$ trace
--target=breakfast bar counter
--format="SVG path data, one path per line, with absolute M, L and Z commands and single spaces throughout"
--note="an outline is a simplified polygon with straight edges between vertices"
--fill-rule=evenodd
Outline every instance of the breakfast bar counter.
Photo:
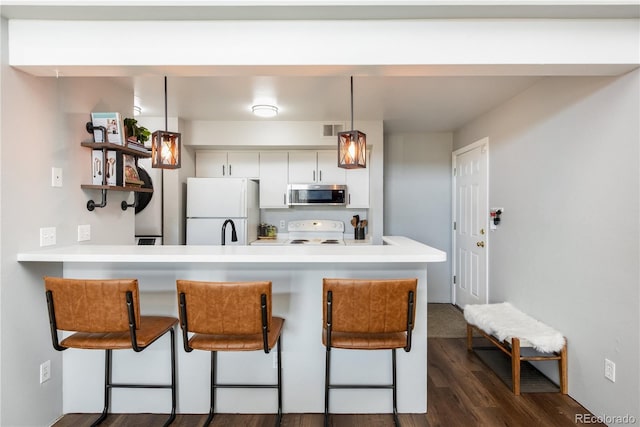
M 140 287 L 142 314 L 177 315 L 176 280 L 239 281 L 270 280 L 273 287 L 273 314 L 285 318 L 282 340 L 283 374 L 283 412 L 288 413 L 323 413 L 324 349 L 322 342 L 322 279 L 326 277 L 347 278 L 418 278 L 416 321 L 411 352 L 398 351 L 398 410 L 402 413 L 425 413 L 427 406 L 426 386 L 427 378 L 427 263 L 446 261 L 446 253 L 405 237 L 389 236 L 383 238 L 384 245 L 304 246 L 191 246 L 77 245 L 19 253 L 16 259 L 28 269 L 33 262 L 40 265 L 38 271 L 46 271 L 46 263 L 62 264 L 63 276 L 73 278 L 138 278 Z M 99 412 L 102 408 L 102 387 L 103 353 L 69 349 L 63 353 L 63 412 Z M 209 355 L 204 352 L 185 353 L 178 335 L 178 413 L 207 413 L 209 408 Z M 347 383 L 379 383 L 391 381 L 391 351 L 348 351 L 332 349 L 335 362 L 333 381 Z M 219 381 L 224 382 L 273 382 L 275 377 L 275 351 L 267 356 L 262 352 L 237 352 L 219 354 Z M 140 354 L 127 350 L 114 352 L 114 380 L 120 374 L 149 382 L 166 382 L 165 374 L 168 370 L 168 349 L 161 343 Z M 337 413 L 391 413 L 390 390 L 340 390 L 332 394 L 331 411 Z M 230 389 L 217 392 L 217 411 L 229 413 L 273 413 L 276 407 L 276 393 L 263 390 Z M 134 390 L 119 389 L 112 393 L 112 412 L 165 412 L 170 399 L 169 392 L 152 389 L 142 396 Z
M 78 245 L 38 250 L 17 254 L 17 261 L 44 262 L 62 262 L 85 263 L 90 262 L 113 263 L 239 263 L 243 264 L 254 263 L 366 263 L 388 262 L 399 263 L 414 263 L 442 262 L 447 259 L 444 252 L 402 236 L 383 237 L 384 245 L 359 245 L 357 249 L 350 245 L 336 246 L 274 246 L 270 245 L 260 246 L 217 246 L 195 245 L 190 246 L 176 245 L 156 246 L 136 245 Z

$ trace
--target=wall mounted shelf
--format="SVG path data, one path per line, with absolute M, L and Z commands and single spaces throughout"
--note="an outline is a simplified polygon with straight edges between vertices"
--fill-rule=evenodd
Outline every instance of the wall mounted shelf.
M 150 149 L 144 152 L 124 146 L 116 144 L 110 143 L 81 142 L 81 146 L 93 149 L 98 149 L 113 150 L 117 151 L 134 156 L 138 158 L 150 158 L 151 154 Z
M 88 210 L 92 211 L 97 207 L 105 207 L 107 203 L 107 191 L 120 191 L 133 192 L 135 199 L 134 204 L 129 204 L 125 201 L 122 201 L 121 206 L 122 210 L 126 210 L 129 207 L 136 207 L 138 202 L 138 193 L 149 193 L 153 192 L 153 188 L 143 188 L 139 186 L 126 185 L 122 186 L 106 184 L 106 178 L 103 178 L 103 185 L 89 184 L 80 185 L 82 189 L 91 190 L 101 190 L 101 201 L 98 205 L 94 200 L 89 200 L 86 205 Z M 81 146 L 95 150 L 102 150 L 103 164 L 105 164 L 106 154 L 110 150 L 129 155 L 134 157 L 137 165 L 137 158 L 151 158 L 151 151 L 142 151 L 125 146 L 111 143 L 81 142 Z

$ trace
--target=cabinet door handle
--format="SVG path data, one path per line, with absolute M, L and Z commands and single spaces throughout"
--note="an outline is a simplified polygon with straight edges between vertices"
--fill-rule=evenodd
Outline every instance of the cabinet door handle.
M 283 193 L 283 203 L 284 205 L 288 204 L 286 202 L 286 193 Z
M 229 176 L 233 175 L 232 174 L 232 165 L 229 165 Z
M 349 194 L 348 199 L 348 203 L 351 204 L 351 194 Z
M 319 174 L 319 180 L 321 183 L 322 179 L 322 172 L 320 169 Z
M 225 165 L 222 165 L 222 175 L 225 176 Z
M 316 173 L 314 169 L 313 174 L 313 180 L 315 183 L 316 179 Z

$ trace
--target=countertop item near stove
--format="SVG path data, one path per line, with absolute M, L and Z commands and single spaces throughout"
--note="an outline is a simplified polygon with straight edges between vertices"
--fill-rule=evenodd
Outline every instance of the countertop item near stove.
M 360 239 L 346 238 L 344 240 L 345 245 L 351 245 L 355 246 L 360 245 L 371 245 L 373 244 L 371 236 L 365 236 L 365 238 L 364 239 Z
M 275 239 L 260 239 L 250 242 L 250 245 L 263 246 L 278 246 L 285 245 L 289 239 L 288 234 L 286 233 L 279 233 Z

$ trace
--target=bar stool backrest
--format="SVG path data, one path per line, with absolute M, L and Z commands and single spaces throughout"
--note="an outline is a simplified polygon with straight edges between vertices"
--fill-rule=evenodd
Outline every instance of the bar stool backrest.
M 407 331 L 408 303 L 408 295 L 411 290 L 415 296 L 417 285 L 417 279 L 348 279 L 326 278 L 323 281 L 323 307 L 327 307 L 327 298 L 328 292 L 332 292 L 332 318 L 331 327 L 333 332 L 360 333 L 391 333 Z M 323 309 L 323 325 L 327 325 L 327 312 Z M 412 328 L 415 323 L 415 309 L 410 323 Z
M 186 322 L 189 332 L 214 335 L 235 334 L 262 334 L 261 295 L 266 295 L 267 319 L 268 331 L 271 326 L 272 313 L 271 309 L 272 285 L 270 281 L 248 282 L 212 282 L 181 280 L 177 280 L 177 290 L 179 299 L 183 293 L 186 300 Z M 182 314 L 180 312 L 180 323 L 184 325 Z
M 101 333 L 106 332 L 118 332 L 129 331 L 129 317 L 126 299 L 126 293 L 131 292 L 133 309 L 137 327 L 140 323 L 139 296 L 138 283 L 137 279 L 122 279 L 88 280 L 51 277 L 44 277 L 46 291 L 51 291 L 55 315 L 55 321 L 58 329 L 68 331 Z

